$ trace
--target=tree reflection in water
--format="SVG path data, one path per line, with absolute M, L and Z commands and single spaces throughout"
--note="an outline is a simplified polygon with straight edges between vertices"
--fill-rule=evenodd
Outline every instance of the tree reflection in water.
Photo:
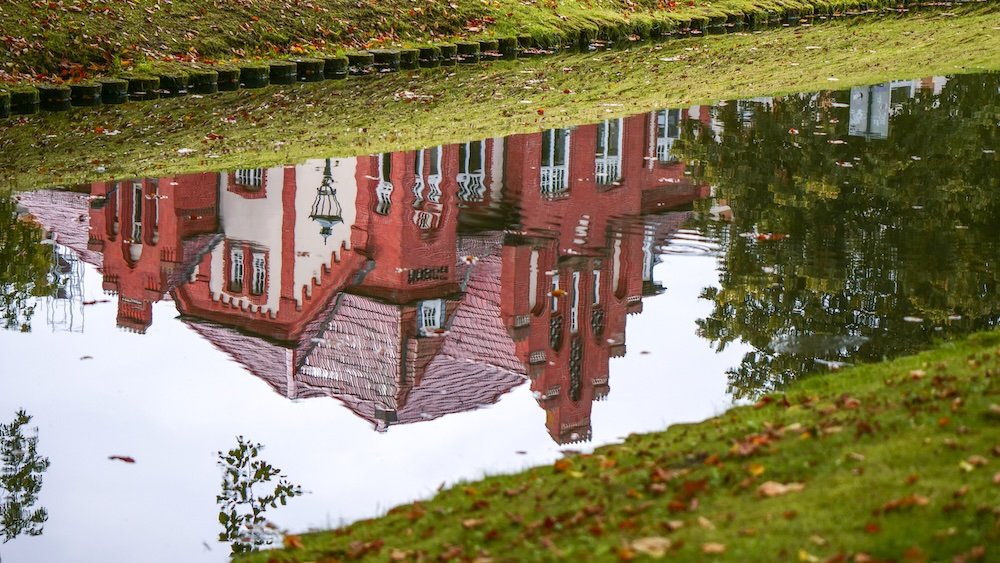
M 0 327 L 26 332 L 30 330 L 32 317 L 36 306 L 31 296 L 45 295 L 49 288 L 48 276 L 50 268 L 50 247 L 40 244 L 44 236 L 43 230 L 28 217 L 19 214 L 17 203 L 9 194 L 0 194 Z
M 219 464 L 223 469 L 222 493 L 216 498 L 220 507 L 219 520 L 224 530 L 219 534 L 219 541 L 230 542 L 233 554 L 252 551 L 261 546 L 271 544 L 282 535 L 274 524 L 266 520 L 264 514 L 268 508 L 275 508 L 279 505 L 285 505 L 289 499 L 303 494 L 302 488 L 289 482 L 281 470 L 258 458 L 262 445 L 248 441 L 239 435 L 236 447 L 226 452 L 219 452 Z M 269 491 L 262 494 L 263 489 Z
M 699 332 L 720 350 L 732 342 L 747 342 L 755 348 L 729 374 L 730 386 L 737 396 L 750 397 L 782 386 L 802 374 L 842 362 L 871 361 L 919 350 L 934 338 L 995 326 L 1000 318 L 1000 245 L 996 236 L 1000 218 L 1000 186 L 995 149 L 1000 142 L 995 121 L 1000 113 L 1000 74 L 950 77 L 938 93 L 922 84 L 914 90 L 909 81 L 871 87 L 892 94 L 886 111 L 887 135 L 877 141 L 859 137 L 849 126 L 851 101 L 859 90 L 782 97 L 764 102 L 731 102 L 712 110 L 712 125 L 691 120 L 675 148 L 685 159 L 698 162 L 696 178 L 714 186 L 716 209 L 730 207 L 724 221 L 711 221 L 705 212 L 700 227 L 723 245 L 719 288 L 707 288 L 702 296 L 715 304 L 711 315 L 699 321 Z
M 50 464 L 47 457 L 39 455 L 37 451 L 38 433 L 37 428 L 26 428 L 32 418 L 23 410 L 17 412 L 14 421 L 8 424 L 0 424 L 0 461 L 2 465 L 0 472 L 0 520 L 5 543 L 23 534 L 37 536 L 42 534 L 44 525 L 48 518 L 47 511 L 42 507 L 34 508 L 42 485 L 42 476 Z

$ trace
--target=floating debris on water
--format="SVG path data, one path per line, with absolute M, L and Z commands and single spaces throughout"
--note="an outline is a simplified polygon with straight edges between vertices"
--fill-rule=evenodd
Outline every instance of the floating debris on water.
M 771 341 L 769 346 L 775 353 L 818 357 L 838 355 L 844 356 L 856 350 L 870 339 L 859 335 L 816 334 L 791 334 L 775 336 Z
M 832 371 L 836 371 L 844 367 L 852 365 L 850 363 L 832 360 L 827 360 L 820 358 L 814 358 L 814 361 L 818 364 L 826 367 Z

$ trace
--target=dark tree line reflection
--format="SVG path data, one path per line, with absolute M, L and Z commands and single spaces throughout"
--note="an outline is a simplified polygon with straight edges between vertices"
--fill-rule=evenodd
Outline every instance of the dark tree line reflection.
M 864 99 L 865 89 L 783 97 L 763 102 L 730 103 L 713 109 L 713 122 L 688 120 L 676 149 L 686 160 L 699 162 L 695 177 L 714 186 L 715 212 L 730 221 L 711 221 L 707 213 L 699 226 L 722 243 L 723 255 L 719 288 L 706 289 L 703 296 L 716 304 L 712 315 L 699 321 L 699 332 L 721 350 L 734 341 L 746 341 L 754 347 L 730 373 L 731 389 L 745 398 L 782 385 L 802 373 L 840 362 L 878 359 L 910 352 L 927 345 L 933 337 L 996 326 L 1000 311 L 997 283 L 1000 275 L 1000 189 L 997 160 L 1000 74 L 951 77 L 938 92 L 909 83 L 880 85 L 889 128 L 885 140 L 869 140 L 849 129 L 849 121 L 859 121 L 851 97 Z

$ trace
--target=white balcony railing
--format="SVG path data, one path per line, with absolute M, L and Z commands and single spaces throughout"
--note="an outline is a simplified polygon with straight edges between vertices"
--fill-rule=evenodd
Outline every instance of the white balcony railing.
M 656 152 L 656 157 L 659 162 L 671 162 L 677 160 L 671 153 L 675 139 L 668 137 L 662 137 L 657 139 Z
M 429 189 L 428 200 L 433 203 L 440 204 L 441 196 L 441 176 L 438 174 L 432 174 L 427 177 L 427 182 Z
M 473 202 L 482 202 L 485 198 L 485 189 L 484 178 L 482 172 L 476 173 L 459 173 L 457 176 L 457 181 L 459 188 L 458 196 L 460 201 Z
M 541 177 L 540 188 L 542 195 L 548 197 L 558 197 L 567 194 L 569 190 L 568 179 L 568 168 L 565 164 L 555 166 L 542 166 L 540 172 Z
M 595 161 L 595 180 L 600 185 L 610 185 L 621 180 L 621 166 L 620 157 L 615 155 L 599 156 Z
M 425 188 L 424 180 L 422 176 L 419 175 L 415 177 L 413 186 L 412 188 L 412 192 L 414 196 L 414 201 L 413 206 L 418 208 L 423 201 L 423 192 Z

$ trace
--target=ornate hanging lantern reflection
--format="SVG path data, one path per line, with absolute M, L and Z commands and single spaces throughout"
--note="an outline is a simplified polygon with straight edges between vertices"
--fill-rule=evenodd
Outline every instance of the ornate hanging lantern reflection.
M 333 226 L 343 222 L 341 214 L 342 208 L 336 196 L 336 190 L 332 176 L 331 165 L 331 160 L 327 158 L 322 181 L 317 191 L 316 197 L 313 203 L 309 217 L 320 225 L 320 233 L 324 240 L 324 245 L 332 232 Z

